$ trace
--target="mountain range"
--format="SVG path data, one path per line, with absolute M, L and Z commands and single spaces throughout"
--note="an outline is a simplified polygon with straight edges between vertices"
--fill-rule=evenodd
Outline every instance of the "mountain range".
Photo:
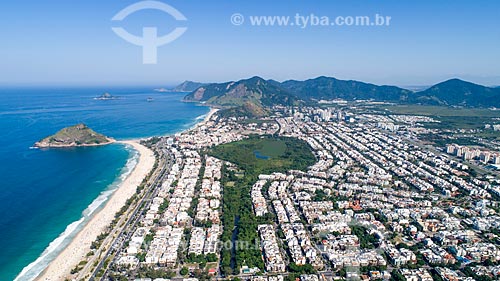
M 381 86 L 353 80 L 340 80 L 335 78 L 323 76 L 303 81 L 291 80 L 280 82 L 273 80 L 266 80 L 258 76 L 233 82 L 205 84 L 197 88 L 184 97 L 184 101 L 190 101 L 203 102 L 207 104 L 226 107 L 242 106 L 247 103 L 265 107 L 277 104 L 286 105 L 295 104 L 300 101 L 305 102 L 315 102 L 321 100 L 332 100 L 336 99 L 351 100 L 368 100 L 392 102 L 410 104 L 437 105 L 471 107 L 500 107 L 500 88 L 487 87 L 458 79 L 453 79 L 442 82 L 422 91 L 415 92 L 395 86 Z

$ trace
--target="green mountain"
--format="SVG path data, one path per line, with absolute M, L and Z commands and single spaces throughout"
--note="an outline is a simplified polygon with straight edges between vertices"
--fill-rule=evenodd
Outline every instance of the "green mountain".
M 295 99 L 295 96 L 284 89 L 259 77 L 251 77 L 253 78 L 232 82 L 211 84 L 200 87 L 183 98 L 186 101 L 191 101 L 204 102 L 208 104 L 226 107 L 241 106 L 249 102 L 259 106 L 271 106 L 277 104 L 289 105 L 293 103 Z
M 500 107 L 500 88 L 492 88 L 479 85 L 457 79 L 453 79 L 440 83 L 422 91 L 416 92 L 394 86 L 382 86 L 351 80 L 342 80 L 324 76 L 303 81 L 289 80 L 281 83 L 274 80 L 265 80 L 259 77 L 255 77 L 235 82 L 219 83 L 205 85 L 198 88 L 186 96 L 184 100 L 202 102 L 215 106 L 232 107 L 239 106 L 241 110 L 245 111 L 245 107 L 240 107 L 248 102 L 260 107 L 265 107 L 279 104 L 284 105 L 295 104 L 299 101 L 312 102 L 322 100 L 342 99 L 347 100 L 372 100 L 402 103 L 436 105 L 479 107 Z
M 478 107 L 492 107 L 490 106 L 500 107 L 500 89 L 487 87 L 476 84 L 458 79 L 451 79 L 433 86 L 426 90 L 417 93 L 411 98 L 410 102 L 414 103 L 431 104 L 455 106 Z
M 207 85 L 204 83 L 189 81 L 184 81 L 184 82 L 178 85 L 170 91 L 175 92 L 191 92 L 202 86 Z
M 79 124 L 64 128 L 53 135 L 45 138 L 35 143 L 35 147 L 46 148 L 52 148 L 84 146 L 94 146 L 108 144 L 115 141 L 114 140 L 98 133 L 89 128 L 84 124 Z
M 328 77 L 320 77 L 303 81 L 289 80 L 282 83 L 274 80 L 265 80 L 259 77 L 254 77 L 249 79 L 233 82 L 210 84 L 200 87 L 185 97 L 184 101 L 193 101 L 204 102 L 211 105 L 226 106 L 242 106 L 245 102 L 249 102 L 263 106 L 271 106 L 276 104 L 287 105 L 292 104 L 299 100 L 307 101 L 311 101 L 324 99 L 329 100 L 338 98 L 347 100 L 364 99 L 372 99 L 377 100 L 402 102 L 407 100 L 412 93 L 411 91 L 392 86 L 378 86 L 371 84 L 355 81 L 346 81 Z
M 310 99 L 317 100 L 330 100 L 334 99 L 357 100 L 370 100 L 370 99 L 382 101 L 397 101 L 402 102 L 407 100 L 412 93 L 411 91 L 393 86 L 379 86 L 372 84 L 351 80 L 347 81 L 334 78 L 321 76 L 317 78 L 303 81 L 290 80 L 280 83 L 282 87 L 302 99 L 306 100 Z
M 245 102 L 243 105 L 224 109 L 218 112 L 219 116 L 224 117 L 239 117 L 258 118 L 266 116 L 269 114 L 269 110 L 264 107 L 252 102 Z

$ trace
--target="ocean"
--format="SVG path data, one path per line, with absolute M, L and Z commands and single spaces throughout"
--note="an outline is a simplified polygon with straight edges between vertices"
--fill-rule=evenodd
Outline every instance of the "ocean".
M 32 280 L 69 242 L 76 233 L 103 204 L 121 182 L 131 172 L 139 157 L 134 150 L 120 144 L 97 147 L 40 150 L 29 148 L 39 139 L 55 133 L 61 128 L 83 122 L 96 131 L 119 140 L 171 134 L 187 129 L 203 119 L 210 109 L 191 103 L 180 102 L 184 93 L 161 93 L 139 88 L 80 88 L 70 89 L 30 88 L 18 89 L 0 89 L 0 201 L 0 280 L 28 280 Z M 105 92 L 109 92 L 118 98 L 111 100 L 97 100 L 93 99 Z

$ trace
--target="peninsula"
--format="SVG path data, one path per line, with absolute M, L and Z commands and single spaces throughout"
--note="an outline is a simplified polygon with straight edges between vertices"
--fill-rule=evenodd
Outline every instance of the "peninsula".
M 81 123 L 76 125 L 64 128 L 53 135 L 45 138 L 35 143 L 34 147 L 43 148 L 59 148 L 68 147 L 89 146 L 93 146 L 104 145 L 112 143 L 115 141 L 114 139 L 107 137 L 101 134 L 97 133 L 85 125 L 86 124 Z

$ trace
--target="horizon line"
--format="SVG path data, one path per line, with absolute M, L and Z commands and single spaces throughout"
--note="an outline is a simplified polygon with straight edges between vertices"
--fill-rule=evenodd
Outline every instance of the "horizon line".
M 99 81 L 85 83 L 77 82 L 73 83 L 69 82 L 31 82 L 9 83 L 0 82 L 0 88 L 104 88 L 149 88 L 153 89 L 160 88 L 172 89 L 185 81 L 209 84 L 235 82 L 252 78 L 257 77 L 267 80 L 274 80 L 281 83 L 287 81 L 293 80 L 298 81 L 304 81 L 322 77 L 333 78 L 345 81 L 355 81 L 372 84 L 379 86 L 395 86 L 403 88 L 408 87 L 429 87 L 449 80 L 456 79 L 488 87 L 500 87 L 500 81 L 496 83 L 487 83 L 473 82 L 477 79 L 464 78 L 460 77 L 468 75 L 449 75 L 448 78 L 442 79 L 434 79 L 439 82 L 429 83 L 384 83 L 370 82 L 370 80 L 350 78 L 337 78 L 336 76 L 322 75 L 306 78 L 292 78 L 280 80 L 271 78 L 264 78 L 259 75 L 253 75 L 243 78 L 222 80 L 216 79 L 213 81 L 201 81 L 197 79 L 185 79 L 181 81 L 159 82 L 141 82 L 133 83 L 127 82 L 122 84 L 115 82 L 108 83 Z

